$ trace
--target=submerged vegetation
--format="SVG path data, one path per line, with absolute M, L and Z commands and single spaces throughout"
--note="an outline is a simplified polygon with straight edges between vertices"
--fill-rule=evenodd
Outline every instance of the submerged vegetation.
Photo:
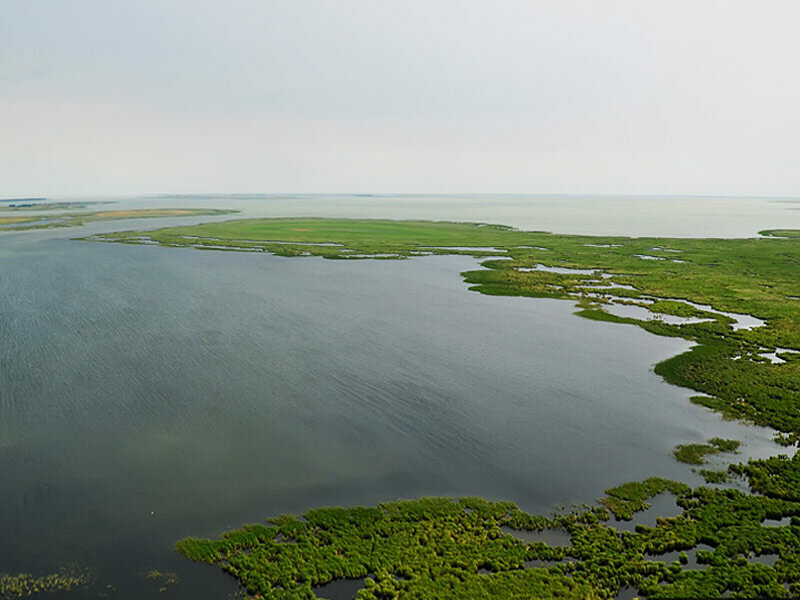
M 597 508 L 549 517 L 527 515 L 511 504 L 473 499 L 432 499 L 384 504 L 376 508 L 318 509 L 301 517 L 285 516 L 229 533 L 217 540 L 184 539 L 176 548 L 191 559 L 220 564 L 257 598 L 315 598 L 312 588 L 338 578 L 366 579 L 358 600 L 398 598 L 568 597 L 611 598 L 622 588 L 634 588 L 647 598 L 730 597 L 788 597 L 800 595 L 800 457 L 794 453 L 732 466 L 726 471 L 700 471 L 710 485 L 743 477 L 753 493 L 710 487 L 692 487 L 658 478 L 612 488 Z M 774 428 L 785 446 L 800 441 L 800 238 L 795 231 L 773 230 L 751 239 L 676 239 L 575 236 L 522 231 L 488 224 L 302 218 L 298 219 L 252 219 L 90 236 L 88 240 L 354 260 L 366 258 L 401 259 L 430 254 L 459 254 L 484 258 L 482 268 L 462 273 L 471 289 L 486 294 L 575 300 L 584 318 L 636 325 L 658 335 L 684 338 L 696 343 L 689 351 L 656 365 L 656 372 L 671 383 L 699 391 L 692 401 L 731 417 Z M 627 521 L 649 506 L 651 497 L 671 493 L 683 513 L 631 531 L 619 531 L 611 517 Z M 570 533 L 569 547 L 526 544 L 500 530 L 500 526 L 528 530 L 560 528 Z M 679 445 L 675 456 L 692 464 L 702 464 L 707 454 L 737 451 L 738 442 L 713 438 L 708 444 Z
M 184 209 L 151 209 L 109 210 L 86 212 L 73 212 L 42 215 L 38 214 L 31 214 L 8 216 L 0 215 L 0 231 L 17 231 L 63 227 L 74 227 L 97 221 L 105 221 L 122 219 L 218 215 L 235 213 L 235 210 L 211 209 Z M 20 208 L 20 210 L 38 212 L 63 208 L 78 208 L 70 203 L 63 203 L 63 206 L 53 205 L 38 205 L 31 207 Z
M 179 584 L 180 582 L 180 578 L 178 574 L 171 572 L 163 572 L 152 568 L 146 575 L 147 580 L 157 586 L 158 592 L 163 592 L 167 591 L 168 587 Z
M 89 577 L 87 573 L 78 567 L 66 567 L 55 573 L 38 577 L 28 574 L 19 574 L 13 575 L 0 573 L 0 600 L 26 597 L 41 593 L 48 593 L 70 591 L 85 587 L 89 582 Z

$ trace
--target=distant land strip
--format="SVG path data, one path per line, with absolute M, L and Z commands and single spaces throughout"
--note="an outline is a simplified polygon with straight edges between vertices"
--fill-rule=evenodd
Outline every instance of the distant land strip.
M 185 208 L 112 210 L 84 212 L 75 212 L 41 215 L 40 214 L 5 216 L 3 207 L 0 207 L 0 233 L 7 231 L 19 231 L 80 226 L 91 222 L 124 219 L 170 217 L 181 217 L 232 214 L 238 212 L 234 210 L 214 209 L 199 209 Z M 66 206 L 44 204 L 27 207 L 14 207 L 5 210 L 12 211 L 17 208 L 21 210 L 34 212 L 55 210 L 61 208 L 78 208 L 73 203 Z

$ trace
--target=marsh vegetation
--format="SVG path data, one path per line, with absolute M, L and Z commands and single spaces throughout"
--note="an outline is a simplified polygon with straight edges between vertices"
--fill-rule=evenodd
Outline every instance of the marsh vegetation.
M 800 514 L 799 503 L 744 494 L 740 491 L 696 488 L 665 480 L 653 479 L 609 489 L 600 507 L 546 517 L 527 514 L 508 502 L 490 502 L 476 498 L 427 498 L 382 504 L 376 507 L 326 508 L 307 512 L 302 517 L 285 515 L 223 535 L 219 540 L 184 539 L 175 548 L 190 559 L 216 564 L 241 581 L 251 596 L 269 599 L 312 599 L 314 588 L 333 580 L 365 578 L 364 587 L 355 595 L 359 600 L 445 598 L 518 597 L 613 598 L 622 587 L 636 588 L 646 597 L 718 597 L 727 592 L 732 597 L 787 597 L 800 591 L 797 539 L 799 519 L 780 527 L 763 527 L 764 520 Z M 673 518 L 659 519 L 654 527 L 638 525 L 633 533 L 618 529 L 611 517 L 630 519 L 648 506 L 647 500 L 666 491 L 674 493 L 682 512 Z M 557 528 L 569 533 L 567 545 L 549 545 L 543 542 L 523 543 L 513 531 L 538 531 Z M 753 558 L 768 555 L 776 557 L 770 567 Z
M 375 508 L 323 509 L 309 512 L 301 519 L 288 515 L 230 533 L 218 540 L 186 539 L 176 549 L 191 559 L 220 564 L 253 594 L 266 598 L 314 598 L 312 588 L 336 579 L 367 578 L 358 599 L 509 597 L 516 595 L 611 598 L 623 588 L 634 588 L 647 597 L 787 597 L 800 592 L 800 556 L 795 519 L 783 527 L 765 527 L 763 521 L 800 515 L 800 460 L 797 455 L 773 457 L 702 474 L 711 484 L 742 476 L 750 486 L 751 495 L 735 489 L 697 488 L 658 478 L 609 489 L 598 507 L 550 517 L 530 515 L 509 504 L 473 499 L 432 499 L 386 504 Z M 771 350 L 788 354 L 800 349 L 800 309 L 797 270 L 800 247 L 793 231 L 771 231 L 752 239 L 673 239 L 577 236 L 518 231 L 504 226 L 463 223 L 318 219 L 256 219 L 95 236 L 91 240 L 205 249 L 275 253 L 284 256 L 317 256 L 342 260 L 410 258 L 420 254 L 463 254 L 484 258 L 483 269 L 462 273 L 472 290 L 487 294 L 576 300 L 582 317 L 639 326 L 656 335 L 685 338 L 697 344 L 691 350 L 656 365 L 656 372 L 670 382 L 702 392 L 691 401 L 735 418 L 774 428 L 785 445 L 795 444 L 800 433 L 800 372 L 797 361 L 774 362 L 762 356 Z M 610 518 L 626 521 L 649 506 L 649 499 L 666 492 L 674 494 L 683 514 L 629 531 L 617 530 Z M 522 529 L 561 528 L 570 533 L 571 545 L 563 547 L 527 543 L 503 534 L 501 526 Z M 707 444 L 685 444 L 676 449 L 676 458 L 701 465 L 706 455 L 736 451 L 738 442 L 714 438 Z M 620 317 L 607 310 L 614 305 L 642 307 L 655 318 Z M 668 563 L 654 559 L 661 555 L 693 551 L 690 569 L 688 555 Z M 667 321 L 666 315 L 693 321 Z M 775 556 L 766 565 L 760 556 Z

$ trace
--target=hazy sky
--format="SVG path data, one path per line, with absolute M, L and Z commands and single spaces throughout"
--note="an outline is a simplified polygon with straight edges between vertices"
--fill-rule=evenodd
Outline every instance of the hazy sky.
M 800 195 L 800 3 L 796 0 L 709 1 L 582 0 L 449 0 L 0 0 L 0 196 L 164 192 L 470 192 L 651 193 Z

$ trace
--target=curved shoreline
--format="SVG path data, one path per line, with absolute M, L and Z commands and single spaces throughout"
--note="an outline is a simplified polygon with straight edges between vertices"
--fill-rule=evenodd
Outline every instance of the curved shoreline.
M 765 386 L 771 394 L 786 368 L 765 363 L 761 354 L 765 348 L 793 350 L 800 347 L 796 339 L 797 307 L 777 313 L 768 302 L 722 294 L 719 298 L 710 297 L 715 289 L 722 292 L 743 279 L 734 272 L 745 265 L 765 290 L 776 290 L 784 301 L 797 295 L 788 264 L 781 269 L 774 253 L 784 251 L 789 262 L 799 248 L 789 235 L 769 242 L 771 255 L 746 262 L 756 240 L 719 240 L 612 238 L 595 238 L 523 232 L 496 226 L 419 222 L 355 221 L 328 219 L 266 219 L 234 221 L 140 232 L 123 232 L 89 237 L 94 240 L 241 251 L 266 251 L 286 256 L 318 255 L 328 258 L 356 259 L 382 255 L 386 259 L 411 257 L 420 253 L 465 254 L 487 259 L 483 265 L 487 269 L 462 273 L 471 290 L 491 295 L 517 295 L 578 300 L 581 317 L 635 324 L 658 335 L 679 336 L 696 341 L 698 345 L 685 353 L 659 363 L 655 371 L 669 382 L 712 395 L 698 402 L 725 414 L 774 427 L 784 433 L 785 443 L 795 442 L 799 428 L 792 411 L 765 404 L 759 396 Z M 765 490 L 759 476 L 764 467 L 775 473 L 775 460 L 786 472 L 784 479 L 790 483 L 797 467 L 794 460 L 777 458 L 732 468 L 730 473 L 746 475 L 755 491 L 764 491 L 770 496 L 747 496 L 738 492 L 702 488 L 677 490 L 685 515 L 658 525 L 653 531 L 630 534 L 645 537 L 635 543 L 647 543 L 648 536 L 669 534 L 677 537 L 668 546 L 688 549 L 713 542 L 714 556 L 704 558 L 714 576 L 689 573 L 674 565 L 659 573 L 654 584 L 652 565 L 632 574 L 618 565 L 610 579 L 592 567 L 593 557 L 586 555 L 581 567 L 571 567 L 556 578 L 561 586 L 569 584 L 565 579 L 585 581 L 606 591 L 598 597 L 609 597 L 622 577 L 626 586 L 633 585 L 652 596 L 699 591 L 708 595 L 732 590 L 748 594 L 786 594 L 788 590 L 781 586 L 788 581 L 795 585 L 799 576 L 792 565 L 798 544 L 785 541 L 769 546 L 781 558 L 766 573 L 735 560 L 745 548 L 749 554 L 764 554 L 763 532 L 754 537 L 753 528 L 771 530 L 751 522 L 747 531 L 739 530 L 736 537 L 745 541 L 734 553 L 726 540 L 686 536 L 687 523 L 716 522 L 722 515 L 758 508 L 764 515 L 800 515 L 800 507 L 790 500 L 800 499 L 796 486 Z M 580 287 L 596 283 L 600 269 L 610 274 L 600 281 L 611 280 L 615 297 L 633 304 L 648 297 L 656 299 L 660 313 L 680 317 L 701 309 L 674 299 L 686 297 L 720 312 L 707 321 L 677 324 L 618 317 L 602 310 L 608 299 L 590 296 Z M 263 587 L 252 582 L 263 580 L 264 572 L 247 568 L 230 571 L 263 597 L 287 598 L 307 597 L 305 586 L 324 584 L 325 577 L 297 577 Z M 610 489 L 605 506 L 623 518 L 647 506 L 645 500 L 672 483 L 654 485 L 647 482 Z M 402 584 L 378 573 L 359 598 L 378 598 L 377 592 L 413 593 L 408 587 L 434 585 L 436 580 Z M 397 227 L 403 235 L 431 227 L 444 237 L 439 243 L 402 242 L 397 239 Z M 732 327 L 732 319 L 722 312 L 756 315 L 766 321 L 761 330 Z M 666 269 L 691 269 L 696 286 L 669 286 L 669 276 L 678 274 Z M 579 533 L 592 537 L 594 545 L 610 528 L 599 518 Z M 356 223 L 368 230 L 370 225 L 383 227 L 387 239 L 366 239 L 351 228 Z M 479 574 L 484 567 L 477 566 L 476 577 L 501 577 L 510 590 L 521 582 L 508 580 L 519 568 L 502 569 L 493 575 Z M 792 359 L 783 399 L 796 402 L 796 368 Z M 319 237 L 313 230 L 321 226 L 351 227 L 349 235 Z M 582 269 L 591 273 L 524 272 L 533 263 L 561 269 Z M 452 227 L 480 238 L 470 245 L 481 250 L 469 251 L 463 237 L 454 241 Z M 267 226 L 263 242 L 240 230 L 260 224 Z M 679 262 L 640 259 L 660 252 L 682 257 Z M 723 569 L 736 585 L 720 590 L 718 569 Z M 218 553 L 202 559 L 231 566 L 230 556 Z M 722 372 L 730 375 L 731 370 L 745 375 L 732 382 L 713 376 Z M 714 282 L 715 267 L 728 268 L 727 279 Z M 231 243 L 218 231 L 237 223 Z M 248 551 L 267 548 L 267 539 L 262 535 Z M 588 513 L 572 513 L 578 521 L 598 515 L 596 508 Z M 285 226 L 287 240 L 275 235 L 274 225 Z M 186 555 L 195 558 L 186 541 L 179 546 Z M 502 236 L 515 237 L 512 244 L 497 243 Z M 482 590 L 484 584 L 477 580 L 471 584 Z M 793 524 L 783 525 L 788 536 Z M 596 254 L 608 252 L 604 262 Z M 597 557 L 605 551 L 594 546 Z M 764 381 L 765 374 L 779 378 Z M 535 585 L 524 576 L 525 585 Z M 754 393 L 740 396 L 743 389 Z M 198 235 L 184 236 L 185 230 Z M 304 562 L 297 557 L 300 571 Z

